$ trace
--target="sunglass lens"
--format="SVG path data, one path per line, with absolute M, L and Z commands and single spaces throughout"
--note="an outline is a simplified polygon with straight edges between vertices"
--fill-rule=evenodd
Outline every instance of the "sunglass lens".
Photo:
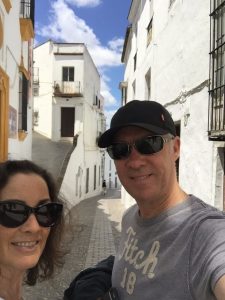
M 163 146 L 163 140 L 161 136 L 151 136 L 140 140 L 135 143 L 137 150 L 142 154 L 147 154 L 145 155 L 152 154 L 156 153 L 162 150 Z
M 130 151 L 129 149 L 129 145 L 125 143 L 117 143 L 112 145 L 107 148 L 107 151 L 112 159 L 116 160 L 125 158 L 129 155 Z
M 54 226 L 57 221 L 62 213 L 63 205 L 58 203 L 48 203 L 38 207 L 35 214 L 39 224 L 44 227 L 49 227 Z
M 7 203 L 2 203 L 0 206 L 0 224 L 6 227 L 10 228 L 14 228 L 19 226 L 25 222 L 28 217 L 28 212 L 25 206 L 22 204 L 17 203 L 13 202 L 5 202 Z

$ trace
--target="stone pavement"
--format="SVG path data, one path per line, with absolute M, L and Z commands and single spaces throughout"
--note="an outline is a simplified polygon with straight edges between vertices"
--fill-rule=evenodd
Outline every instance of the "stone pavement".
M 60 269 L 58 269 L 54 277 L 50 280 L 40 283 L 33 287 L 24 287 L 25 300 L 63 300 L 63 291 L 67 288 L 74 277 L 83 269 L 94 265 L 99 261 L 116 252 L 120 236 L 120 223 L 124 208 L 120 200 L 120 190 L 109 190 L 105 196 L 101 195 L 102 196 L 93 197 L 82 201 L 71 209 L 70 213 L 71 217 L 71 223 L 67 230 L 67 233 L 64 239 L 64 245 L 68 251 L 65 257 L 65 261 L 64 266 Z
M 34 131 L 33 130 L 32 147 L 32 161 L 47 169 L 53 176 L 55 180 L 57 180 L 63 164 L 63 162 L 72 146 L 72 141 L 67 140 L 59 141 L 55 142 L 48 138 Z

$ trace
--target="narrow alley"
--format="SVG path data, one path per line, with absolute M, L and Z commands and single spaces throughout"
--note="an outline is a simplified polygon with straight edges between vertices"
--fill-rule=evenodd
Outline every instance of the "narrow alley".
M 50 280 L 39 283 L 33 287 L 24 287 L 24 291 L 25 299 L 40 300 L 62 300 L 64 291 L 72 280 L 81 270 L 94 265 L 99 261 L 110 255 L 114 255 L 120 238 L 120 224 L 124 208 L 121 202 L 120 195 L 120 190 L 108 190 L 105 196 L 102 195 L 83 200 L 72 208 L 69 212 L 67 216 L 66 230 L 63 242 L 63 248 L 65 252 L 64 261 L 64 265 L 58 269 L 54 277 Z M 41 162 L 42 166 L 57 174 L 60 172 L 60 166 L 65 158 L 67 152 L 70 146 L 62 145 L 53 148 L 50 140 L 46 139 L 40 135 L 35 134 L 33 145 L 33 160 L 37 163 Z M 54 160 L 48 160 L 49 155 L 54 157 L 58 156 L 57 165 L 54 166 Z M 42 146 L 44 141 L 45 147 Z

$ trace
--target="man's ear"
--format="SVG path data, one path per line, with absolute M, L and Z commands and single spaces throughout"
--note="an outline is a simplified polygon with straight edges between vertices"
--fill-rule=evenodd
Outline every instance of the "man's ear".
M 173 141 L 173 147 L 174 161 L 175 161 L 179 158 L 180 154 L 180 138 L 177 136 L 176 136 Z

